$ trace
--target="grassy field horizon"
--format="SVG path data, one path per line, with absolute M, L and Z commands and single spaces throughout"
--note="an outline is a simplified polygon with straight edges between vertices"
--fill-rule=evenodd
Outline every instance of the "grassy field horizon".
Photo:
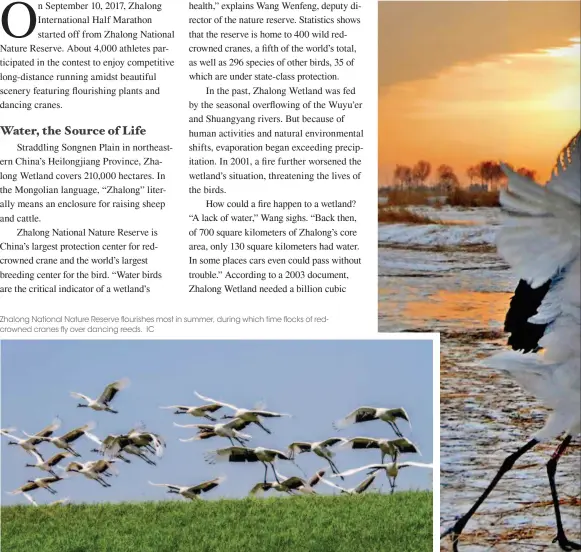
M 231 551 L 276 552 L 302 550 L 313 552 L 383 551 L 414 552 L 432 551 L 432 491 L 406 491 L 393 494 L 374 494 L 350 496 L 277 497 L 262 499 L 225 499 L 210 501 L 173 501 L 78 504 L 62 506 L 2 506 L 2 551 L 9 552 L 32 550 L 47 552 L 138 552 L 182 552 L 194 550 L 198 552 Z

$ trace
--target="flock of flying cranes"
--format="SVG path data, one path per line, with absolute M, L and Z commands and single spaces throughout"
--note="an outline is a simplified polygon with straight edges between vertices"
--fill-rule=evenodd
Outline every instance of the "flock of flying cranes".
M 392 494 L 395 490 L 396 479 L 400 469 L 411 466 L 432 469 L 432 464 L 413 462 L 398 462 L 399 455 L 410 453 L 421 454 L 418 448 L 404 436 L 397 425 L 397 420 L 405 420 L 412 426 L 404 408 L 360 407 L 332 425 L 337 431 L 354 424 L 377 420 L 386 422 L 395 433 L 395 439 L 363 437 L 348 438 L 336 437 L 314 442 L 300 441 L 291 443 L 286 451 L 260 447 L 251 448 L 246 445 L 252 437 L 242 431 L 254 424 L 270 435 L 270 430 L 263 425 L 263 419 L 289 417 L 289 414 L 267 411 L 261 404 L 253 409 L 239 408 L 234 405 L 206 397 L 196 392 L 196 396 L 206 403 L 199 406 L 172 405 L 159 408 L 174 410 L 175 415 L 187 415 L 208 420 L 213 423 L 185 424 L 173 423 L 176 427 L 197 429 L 196 435 L 179 441 L 186 442 L 221 437 L 229 440 L 232 446 L 209 451 L 204 456 L 209 465 L 221 462 L 248 463 L 263 463 L 265 479 L 250 490 L 252 496 L 272 490 L 291 495 L 299 493 L 314 493 L 313 487 L 322 483 L 345 494 L 360 494 L 370 488 L 379 473 L 385 472 Z M 139 458 L 150 465 L 157 465 L 153 458 L 163 456 L 166 443 L 159 434 L 146 431 L 144 427 L 137 427 L 124 434 L 109 435 L 102 440 L 92 433 L 95 424 L 91 422 L 59 436 L 53 436 L 62 424 L 57 417 L 50 425 L 33 435 L 22 431 L 25 438 L 14 436 L 15 428 L 1 429 L 0 433 L 10 438 L 8 444 L 19 446 L 36 459 L 36 463 L 26 465 L 46 472 L 51 475 L 31 480 L 9 494 L 21 494 L 34 505 L 39 505 L 29 493 L 38 489 L 45 489 L 53 495 L 57 492 L 51 486 L 76 472 L 104 487 L 111 487 L 106 478 L 118 473 L 115 463 L 120 462 L 130 463 L 129 455 Z M 367 478 L 354 487 L 345 488 L 325 478 L 326 469 L 320 469 L 310 479 L 295 462 L 296 454 L 313 453 L 327 462 L 332 472 L 331 478 L 343 478 L 367 470 Z M 372 464 L 340 472 L 335 463 L 333 449 L 379 449 L 382 463 Z M 119 413 L 110 406 L 117 393 L 128 385 L 129 379 L 122 379 L 108 385 L 97 399 L 72 391 L 71 396 L 83 400 L 76 407 L 114 413 Z M 226 477 L 218 477 L 193 486 L 184 486 L 149 482 L 150 485 L 168 488 L 168 493 L 178 494 L 187 499 L 195 499 L 221 484 Z M 90 450 L 103 458 L 82 463 L 76 460 L 71 460 L 65 468 L 60 465 L 66 458 L 77 458 L 81 455 L 71 445 L 84 435 L 99 446 Z M 298 467 L 305 477 L 286 477 L 277 472 L 273 464 L 278 461 L 288 461 Z M 36 448 L 46 441 L 61 450 L 46 460 Z M 232 414 L 222 416 L 220 421 L 212 415 L 223 408 L 231 410 Z M 267 481 L 269 465 L 275 481 Z M 62 499 L 49 504 L 65 504 L 69 499 Z M 387 455 L 391 462 L 384 462 Z

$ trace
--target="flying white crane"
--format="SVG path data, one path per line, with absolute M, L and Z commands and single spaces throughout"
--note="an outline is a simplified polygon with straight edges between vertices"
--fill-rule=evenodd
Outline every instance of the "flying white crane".
M 404 437 L 397 425 L 397 420 L 400 419 L 407 421 L 411 429 L 411 422 L 407 413 L 403 408 L 379 408 L 363 406 L 356 409 L 350 413 L 344 418 L 335 422 L 332 426 L 337 430 L 342 429 L 349 425 L 356 423 L 361 423 L 374 420 L 381 420 L 387 422 L 394 431 L 398 437 Z
M 42 488 L 48 490 L 51 494 L 55 494 L 58 492 L 52 488 L 51 484 L 62 480 L 64 477 L 56 476 L 49 476 L 51 477 L 37 478 L 33 480 L 28 480 L 28 482 L 17 489 L 8 493 L 13 495 L 20 494 L 25 494 L 34 490 Z M 26 498 L 28 499 L 28 495 Z
M 283 452 L 273 449 L 269 449 L 261 447 L 252 448 L 238 447 L 235 446 L 207 452 L 205 456 L 206 461 L 211 464 L 224 461 L 233 462 L 260 462 L 265 466 L 264 483 L 266 483 L 268 464 L 272 467 L 276 480 L 280 483 L 276 472 L 273 465 L 276 460 L 284 460 L 294 462 L 292 458 Z
M 67 504 L 70 502 L 70 498 L 68 497 L 66 497 L 61 499 L 53 501 L 47 504 L 46 506 L 66 505 Z
M 101 445 L 100 453 L 101 452 L 110 457 L 117 457 L 119 453 L 123 451 L 128 447 L 132 447 L 143 448 L 159 457 L 163 456 L 164 450 L 166 446 L 164 439 L 159 435 L 154 433 L 145 431 L 143 427 L 131 429 L 127 434 L 109 435 L 101 441 L 96 437 L 92 435 L 91 439 Z
M 51 424 L 46 427 L 35 434 L 24 439 L 17 437 L 12 434 L 17 428 L 0 429 L 0 434 L 8 437 L 13 440 L 8 442 L 9 445 L 18 445 L 28 453 L 34 451 L 42 457 L 36 448 L 36 446 L 42 442 L 42 438 L 51 436 L 61 425 L 61 421 L 57 416 Z
M 70 502 L 70 498 L 68 497 L 64 497 L 66 498 L 56 500 L 51 502 L 45 505 L 48 506 L 65 505 L 69 503 Z M 22 493 L 23 496 L 33 505 L 38 507 L 39 505 L 34 499 L 33 497 L 26 493 Z
M 372 464 L 348 470 L 339 474 L 332 475 L 331 477 L 348 476 L 362 471 L 369 470 L 369 475 L 378 471 L 383 470 L 387 476 L 391 489 L 392 494 L 395 489 L 395 482 L 400 470 L 407 467 L 418 467 L 422 468 L 433 469 L 433 464 L 413 462 L 404 462 L 400 463 L 396 462 L 390 462 L 392 463 Z
M 314 494 L 314 490 L 310 484 L 310 482 L 296 476 L 290 477 L 286 477 L 277 472 L 277 482 L 261 482 L 256 484 L 250 491 L 249 495 L 260 495 L 272 489 L 282 493 L 286 493 L 292 495 L 298 492 L 306 494 Z M 316 482 L 315 484 L 321 479 L 316 475 L 314 478 Z
M 294 458 L 295 453 L 301 454 L 303 453 L 312 452 L 318 456 L 325 459 L 329 464 L 333 473 L 339 473 L 339 471 L 332 459 L 335 454 L 328 448 L 340 443 L 344 443 L 346 439 L 340 438 L 330 438 L 323 441 L 313 442 L 294 442 L 289 445 L 289 455 Z
M 406 453 L 417 453 L 421 455 L 419 448 L 407 438 L 387 439 L 381 439 L 366 437 L 356 437 L 344 440 L 344 443 L 338 448 L 365 449 L 380 449 L 381 453 L 381 462 L 383 465 L 386 454 L 391 457 L 392 462 L 396 462 L 399 454 Z
M 324 478 L 321 478 L 321 482 L 329 486 L 338 490 L 343 494 L 360 494 L 366 491 L 373 483 L 377 475 L 377 471 L 369 476 L 360 483 L 355 487 L 351 488 L 345 488 L 338 485 Z
M 581 132 L 577 134 L 559 154 L 551 179 L 544 187 L 504 166 L 508 179 L 508 190 L 501 193 L 500 199 L 503 209 L 516 216 L 509 220 L 500 231 L 497 240 L 498 250 L 520 280 L 506 316 L 505 330 L 511 334 L 508 341 L 513 350 L 499 353 L 485 360 L 483 364 L 505 372 L 552 410 L 544 427 L 525 444 L 505 459 L 496 475 L 469 511 L 441 536 L 452 535 L 454 552 L 458 551 L 458 538 L 475 512 L 518 459 L 540 442 L 566 434 L 546 465 L 557 525 L 556 541 L 562 550 L 580 550 L 581 545 L 568 539 L 563 528 L 555 479 L 557 463 L 575 435 L 581 433 L 581 361 L 579 333 L 581 320 Z
M 152 460 L 135 445 L 133 444 L 127 439 L 127 444 L 114 455 L 109 455 L 126 463 L 130 463 L 132 462 L 121 453 L 121 452 L 137 456 L 150 465 L 156 465 L 156 463 Z M 91 449 L 91 452 L 99 454 L 103 456 L 106 454 L 106 448 L 103 442 L 95 435 L 89 432 L 85 432 L 85 435 L 99 445 L 99 449 Z M 108 436 L 108 439 L 112 437 L 114 438 L 117 436 Z
M 173 494 L 178 494 L 187 499 L 199 499 L 201 494 L 208 492 L 221 484 L 225 479 L 225 477 L 220 477 L 204 482 L 194 486 L 181 486 L 170 484 L 158 484 L 150 482 L 149 485 L 168 488 L 168 493 Z
M 71 446 L 71 444 L 82 436 L 86 434 L 86 432 L 94 428 L 96 423 L 90 422 L 82 426 L 72 430 L 59 437 L 43 436 L 41 437 L 30 435 L 24 432 L 22 432 L 30 438 L 36 438 L 41 442 L 50 442 L 56 446 L 69 452 L 76 457 L 81 457 Z
M 234 411 L 234 415 L 226 415 L 221 418 L 226 419 L 231 419 L 236 418 L 256 424 L 269 434 L 271 434 L 271 431 L 261 424 L 260 417 L 271 418 L 285 417 L 290 417 L 290 414 L 272 412 L 261 409 L 249 409 L 239 408 L 231 404 L 219 401 L 203 396 L 196 391 L 195 392 L 196 396 L 202 400 L 228 408 Z
M 208 439 L 216 436 L 228 438 L 233 447 L 235 439 L 240 445 L 245 446 L 245 443 L 252 438 L 250 435 L 242 433 L 239 429 L 248 425 L 251 422 L 246 422 L 237 418 L 235 418 L 227 423 L 209 424 L 178 424 L 174 422 L 174 426 L 184 428 L 196 428 L 200 430 L 197 435 L 187 439 L 178 439 L 182 442 L 191 442 L 191 441 Z
M 57 465 L 64 459 L 73 455 L 68 452 L 60 452 L 45 461 L 37 452 L 31 450 L 31 454 L 36 458 L 37 462 L 36 464 L 25 464 L 25 467 L 35 467 L 47 472 L 54 476 L 58 476 L 57 475 L 52 468 Z
M 158 457 L 162 457 L 163 456 L 166 445 L 165 441 L 161 435 L 152 432 L 146 431 L 143 425 L 139 426 L 139 427 L 132 429 L 128 432 L 127 437 L 131 442 L 134 445 L 138 447 L 143 447 L 153 453 Z
M 129 385 L 129 379 L 124 378 L 108 385 L 97 399 L 93 399 L 85 395 L 75 392 L 70 393 L 72 397 L 87 400 L 87 404 L 78 403 L 77 407 L 87 407 L 97 411 L 105 411 L 117 414 L 117 411 L 110 408 L 110 404 L 119 391 L 123 389 Z
M 102 487 L 110 487 L 111 485 L 104 480 L 102 476 L 110 476 L 111 472 L 117 474 L 116 468 L 114 464 L 115 460 L 108 460 L 100 459 L 100 460 L 85 462 L 86 463 L 73 462 L 69 463 L 67 467 L 63 470 L 66 472 L 73 472 L 82 474 L 89 479 L 97 481 Z
M 180 405 L 164 406 L 160 407 L 160 409 L 175 409 L 174 414 L 178 415 L 181 414 L 186 414 L 190 415 L 194 417 L 200 417 L 208 419 L 215 422 L 217 419 L 209 415 L 208 412 L 212 413 L 222 408 L 222 405 L 218 404 L 205 404 L 207 405 L 195 406 L 184 406 Z

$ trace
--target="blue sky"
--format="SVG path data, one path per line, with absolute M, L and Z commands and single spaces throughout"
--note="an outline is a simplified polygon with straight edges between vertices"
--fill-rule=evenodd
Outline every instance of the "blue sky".
M 173 404 L 195 405 L 204 403 L 194 395 L 194 391 L 248 409 L 263 400 L 269 410 L 292 413 L 293 417 L 265 420 L 270 436 L 254 425 L 244 430 L 253 437 L 248 446 L 262 446 L 284 450 L 295 440 L 315 441 L 335 436 L 392 437 L 390 426 L 380 421 L 358 424 L 337 433 L 330 424 L 359 406 L 405 407 L 413 423 L 412 432 L 405 422 L 399 424 L 401 431 L 419 446 L 423 456 L 408 455 L 406 459 L 433 462 L 433 410 L 432 341 L 369 341 L 90 341 L 3 341 L 1 345 L 1 425 L 35 433 L 59 416 L 63 422 L 58 435 L 93 420 L 98 424 L 93 431 L 98 437 L 125 432 L 141 421 L 150 430 L 165 436 L 168 448 L 156 467 L 134 458 L 130 464 L 119 463 L 119 476 L 110 478 L 111 488 L 104 488 L 78 474 L 54 485 L 58 493 L 54 498 L 44 489 L 31 493 L 39 504 L 67 496 L 74 502 L 182 499 L 146 482 L 192 485 L 225 474 L 226 482 L 203 498 L 244 497 L 252 486 L 263 479 L 262 464 L 206 464 L 203 452 L 229 446 L 228 440 L 220 438 L 184 443 L 177 439 L 193 436 L 196 430 L 173 427 L 173 423 L 205 423 L 204 419 L 175 415 L 158 407 Z M 19 447 L 7 446 L 8 438 L 1 437 L 2 505 L 27 503 L 22 497 L 5 494 L 32 479 L 46 475 L 43 471 L 23 465 L 33 459 Z M 68 395 L 71 390 L 96 398 L 107 384 L 123 377 L 131 378 L 131 385 L 119 393 L 112 404 L 118 415 L 75 407 L 78 401 Z M 381 461 L 378 450 L 338 451 L 335 461 L 341 471 Z M 398 489 L 432 488 L 432 471 L 411 467 L 400 472 Z M 296 460 L 309 476 L 325 465 L 325 461 L 311 454 L 301 454 Z M 96 459 L 91 441 L 83 437 L 75 443 L 75 448 L 82 456 L 81 461 Z M 291 463 L 279 462 L 277 470 L 285 476 L 302 475 Z M 45 459 L 59 450 L 51 443 L 38 446 Z M 354 486 L 365 477 L 364 473 L 346 478 L 345 486 Z M 327 487 L 316 490 L 324 493 L 333 492 Z M 382 474 L 383 491 L 389 488 Z M 224 408 L 215 415 L 229 412 Z

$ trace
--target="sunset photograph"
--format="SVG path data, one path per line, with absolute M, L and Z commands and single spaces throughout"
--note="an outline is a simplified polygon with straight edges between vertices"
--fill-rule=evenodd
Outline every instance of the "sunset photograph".
M 440 548 L 452 552 L 581 550 L 579 409 L 580 393 L 580 290 L 581 118 L 581 15 L 579 2 L 537 1 L 462 2 L 414 1 L 406 2 L 380 1 L 379 5 L 378 84 L 378 331 L 439 332 L 441 337 L 440 384 Z
M 471 184 L 467 169 L 483 160 L 506 161 L 516 166 L 531 168 L 542 183 L 547 180 L 555 160 L 555 154 L 579 128 L 580 110 L 580 2 L 522 1 L 496 2 L 390 2 L 379 2 L 379 187 L 394 184 L 394 171 L 397 165 L 413 167 L 419 160 L 426 160 L 433 166 L 428 182 L 436 182 L 438 165 L 447 164 L 453 169 L 461 185 Z

